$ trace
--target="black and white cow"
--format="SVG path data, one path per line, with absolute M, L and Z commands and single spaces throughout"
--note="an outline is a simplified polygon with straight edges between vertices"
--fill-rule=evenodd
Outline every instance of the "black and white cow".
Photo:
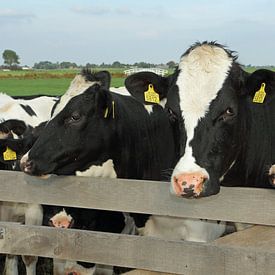
M 10 139 L 15 140 L 17 144 L 21 137 L 35 127 L 37 127 L 41 122 L 50 119 L 52 106 L 53 107 L 59 98 L 47 96 L 42 96 L 28 99 L 28 100 L 20 98 L 13 98 L 5 94 L 0 94 L 0 154 L 1 152 L 0 161 L 0 169 L 9 170 L 14 170 L 16 161 L 20 156 L 20 154 L 15 155 L 10 159 L 5 159 L 7 148 L 6 140 Z M 40 205 L 19 203 L 1 202 L 0 205 L 0 221 L 18 221 L 33 225 L 41 225 L 43 214 L 42 209 Z M 17 265 L 17 257 L 9 255 L 6 259 L 5 268 L 5 274 L 18 274 Z M 27 275 L 33 275 L 37 272 L 35 270 L 37 258 L 24 256 L 23 260 L 26 266 Z
M 161 105 L 145 105 L 133 97 L 118 95 L 102 88 L 96 84 L 86 87 L 81 94 L 73 96 L 63 103 L 63 108 L 59 108 L 31 149 L 21 160 L 21 166 L 23 171 L 29 174 L 39 176 L 51 173 L 62 174 L 71 174 L 107 177 L 114 177 L 138 179 L 165 180 L 167 171 L 173 168 L 178 158 L 177 154 L 178 150 L 175 141 L 178 135 L 176 123 L 171 123 L 174 117 L 168 115 Z M 170 236 L 175 239 L 183 239 L 197 241 L 203 241 L 212 240 L 220 236 L 225 231 L 225 224 L 209 221 L 171 218 L 152 216 L 148 222 L 148 227 L 143 231 L 148 235 L 165 235 L 164 224 L 179 228 L 176 235 Z M 126 83 L 127 89 L 134 95 L 140 79 L 130 77 Z M 165 103 L 164 90 L 159 89 L 159 103 Z M 158 85 L 150 81 L 144 84 L 145 91 L 150 83 L 158 89 Z M 86 73 L 83 77 L 85 86 L 87 78 L 91 80 L 92 76 Z M 159 224 L 161 229 L 157 230 Z M 197 228 L 192 230 L 192 226 Z
M 155 81 L 164 87 L 169 85 L 168 97 L 166 107 L 180 119 L 180 158 L 172 174 L 171 181 L 171 191 L 178 196 L 187 197 L 201 197 L 213 195 L 219 192 L 221 183 L 235 185 L 262 187 L 270 187 L 268 176 L 273 186 L 275 155 L 274 145 L 275 111 L 275 73 L 267 70 L 259 70 L 251 74 L 245 72 L 237 62 L 237 56 L 221 45 L 214 42 L 205 42 L 195 44 L 182 55 L 177 70 L 168 79 L 155 75 Z M 261 88 L 265 90 L 266 95 L 263 102 L 252 102 L 255 95 Z M 143 76 L 143 80 L 152 79 L 152 74 Z M 141 82 L 138 89 L 143 90 Z
M 131 217 L 120 212 L 109 211 L 88 209 L 81 209 L 69 207 L 64 208 L 59 206 L 48 206 L 44 205 L 43 208 L 44 211 L 43 224 L 58 228 L 72 228 L 76 229 L 97 231 L 115 233 L 132 234 L 136 234 L 134 221 Z M 54 259 L 54 268 L 53 273 L 56 275 L 92 275 L 100 269 L 93 263 L 79 262 Z

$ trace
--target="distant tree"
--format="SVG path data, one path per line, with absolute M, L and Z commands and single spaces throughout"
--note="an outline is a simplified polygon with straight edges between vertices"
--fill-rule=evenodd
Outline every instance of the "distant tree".
M 170 61 L 165 64 L 170 68 L 175 68 L 176 67 L 176 63 L 174 61 Z
M 18 65 L 19 64 L 20 64 L 19 60 L 19 56 L 17 55 L 15 51 L 6 49 L 3 53 L 2 56 L 4 60 L 4 64 L 8 65 L 9 67 Z
M 117 68 L 120 68 L 124 66 L 124 65 L 119 62 L 120 61 L 117 61 L 113 62 L 114 63 L 110 66 Z
M 33 67 L 36 69 L 58 69 L 59 67 L 59 63 L 53 63 L 49 61 L 41 61 L 37 63 L 35 63 Z
M 77 68 L 77 64 L 76 63 L 68 62 L 61 62 L 59 65 L 60 68 L 62 69 Z
M 90 63 L 86 63 L 85 68 L 89 68 L 89 69 L 98 67 L 98 65 L 96 64 Z

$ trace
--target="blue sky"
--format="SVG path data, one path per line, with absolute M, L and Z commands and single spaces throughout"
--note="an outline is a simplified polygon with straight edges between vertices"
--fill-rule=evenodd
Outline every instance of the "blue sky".
M 128 63 L 143 61 L 155 63 L 166 63 L 171 60 L 178 62 L 181 55 L 186 49 L 196 41 L 213 40 L 225 45 L 239 53 L 239 61 L 243 64 L 266 65 L 275 64 L 275 0 L 195 0 L 191 1 L 179 0 L 137 0 L 104 0 L 100 1 L 86 0 L 44 0 L 40 1 L 28 0 L 0 0 L 0 49 L 1 57 L 4 49 L 12 49 L 19 55 L 21 65 L 32 65 L 36 62 L 48 60 L 54 62 L 69 61 L 84 65 L 88 63 L 110 63 L 117 61 Z M 0 59 L 0 65 L 4 61 Z

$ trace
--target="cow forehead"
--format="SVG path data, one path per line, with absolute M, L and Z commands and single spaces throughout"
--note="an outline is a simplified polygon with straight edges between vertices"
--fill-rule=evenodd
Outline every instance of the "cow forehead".
M 176 83 L 179 89 L 180 106 L 182 114 L 184 118 L 186 130 L 191 128 L 195 128 L 199 120 L 200 119 L 205 116 L 209 108 L 211 101 L 216 98 L 219 91 L 222 87 L 225 80 L 232 65 L 233 59 L 223 48 L 212 45 L 202 45 L 197 47 L 181 58 L 179 65 L 180 72 Z
M 87 81 L 84 76 L 80 75 L 77 75 L 73 80 L 70 85 L 68 89 L 65 93 L 61 98 L 59 103 L 57 105 L 52 116 L 52 118 L 53 118 L 63 110 L 70 100 L 76 96 L 77 96 L 84 93 L 87 89 L 97 83 L 100 84 L 99 82 L 95 81 Z

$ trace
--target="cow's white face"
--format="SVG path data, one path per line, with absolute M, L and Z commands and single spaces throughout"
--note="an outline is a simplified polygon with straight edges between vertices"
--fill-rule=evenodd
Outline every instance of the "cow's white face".
M 99 84 L 99 82 L 93 81 L 88 81 L 81 75 L 77 75 L 73 80 L 70 85 L 68 89 L 64 95 L 60 98 L 60 102 L 57 105 L 53 113 L 52 118 L 53 118 L 63 110 L 64 108 L 72 98 L 79 95 L 83 93 L 91 86 L 97 83 Z
M 217 146 L 216 144 L 209 148 L 211 135 L 211 131 L 215 131 L 220 125 L 214 125 L 221 115 L 228 112 L 228 116 L 231 116 L 231 106 L 236 104 L 236 99 L 231 86 L 226 83 L 235 58 L 221 47 L 210 44 L 202 44 L 192 49 L 184 55 L 182 57 L 179 64 L 179 73 L 176 84 L 178 86 L 179 104 L 185 132 L 186 140 L 184 153 L 177 164 L 173 172 L 171 180 L 171 192 L 186 197 L 197 197 L 202 195 L 205 191 L 206 187 L 204 183 L 212 179 L 207 167 L 207 162 L 202 155 L 203 151 L 207 152 Z M 219 185 L 211 186 L 212 190 L 208 190 L 207 195 L 217 193 L 219 189 Z M 213 134 L 213 140 L 218 139 L 217 135 Z M 221 94 L 224 90 L 226 93 L 221 99 Z M 227 133 L 227 127 L 224 127 Z M 218 178 L 223 175 L 217 175 Z M 223 97 L 227 97 L 224 101 Z

